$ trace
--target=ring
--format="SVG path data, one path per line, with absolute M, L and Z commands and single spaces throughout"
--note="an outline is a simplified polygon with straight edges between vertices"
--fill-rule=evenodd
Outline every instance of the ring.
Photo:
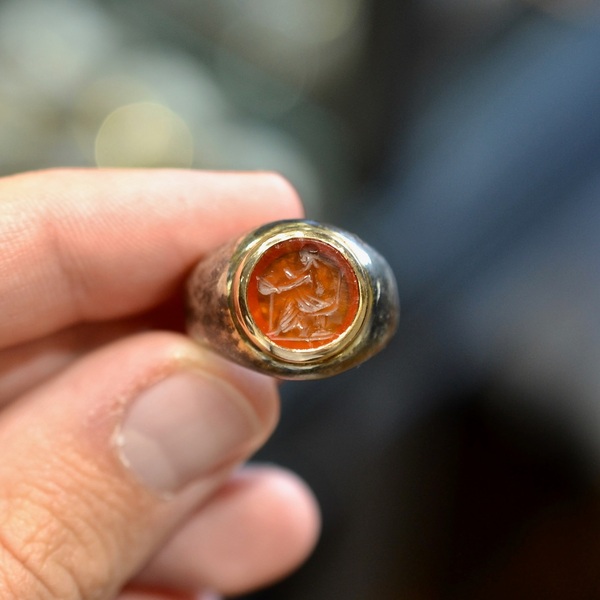
M 187 289 L 187 312 L 188 332 L 193 339 L 231 360 L 249 368 L 285 379 L 315 379 L 334 375 L 359 364 L 374 355 L 386 345 L 396 330 L 399 317 L 399 303 L 396 283 L 389 265 L 377 252 L 354 235 L 337 228 L 305 220 L 286 220 L 265 225 L 221 248 L 198 264 L 189 279 Z

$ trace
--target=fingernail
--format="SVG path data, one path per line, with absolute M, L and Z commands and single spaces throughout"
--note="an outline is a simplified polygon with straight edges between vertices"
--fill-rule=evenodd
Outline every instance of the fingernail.
M 155 384 L 140 394 L 126 415 L 117 439 L 122 461 L 144 485 L 152 489 L 163 492 L 173 492 L 200 478 L 228 460 L 232 460 L 239 453 L 254 439 L 260 428 L 258 418 L 245 398 L 237 390 L 209 375 L 188 372 L 175 374 Z

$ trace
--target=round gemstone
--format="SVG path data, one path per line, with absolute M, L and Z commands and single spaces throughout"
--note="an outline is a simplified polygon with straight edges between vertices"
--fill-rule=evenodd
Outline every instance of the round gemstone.
M 330 343 L 345 333 L 355 319 L 359 305 L 359 289 L 355 271 L 340 252 L 328 244 L 317 240 L 298 238 L 278 243 L 267 250 L 256 264 L 250 276 L 247 289 L 247 303 L 252 319 L 261 332 L 275 345 L 290 349 L 315 349 Z

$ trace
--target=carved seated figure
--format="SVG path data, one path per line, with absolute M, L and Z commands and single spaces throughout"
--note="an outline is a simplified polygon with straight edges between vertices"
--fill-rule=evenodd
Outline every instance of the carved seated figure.
M 336 335 L 329 326 L 329 318 L 334 317 L 340 306 L 341 277 L 337 267 L 321 257 L 317 248 L 313 246 L 305 246 L 296 253 L 283 257 L 278 269 L 273 269 L 268 275 L 258 278 L 258 290 L 261 295 L 270 297 L 269 318 L 270 331 L 266 334 L 274 340 L 282 336 L 288 339 L 292 336 L 312 340 L 332 340 Z

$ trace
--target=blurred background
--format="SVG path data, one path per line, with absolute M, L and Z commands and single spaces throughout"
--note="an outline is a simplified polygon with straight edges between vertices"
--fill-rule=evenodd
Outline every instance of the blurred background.
M 309 481 L 323 507 L 323 541 L 305 567 L 284 582 L 248 597 L 257 600 L 343 600 L 600 599 L 600 170 L 600 10 L 594 0 L 0 0 L 0 174 L 63 165 L 272 169 L 283 173 L 299 188 L 309 215 L 354 230 L 388 257 L 397 275 L 404 310 L 399 333 L 387 351 L 358 369 L 322 382 L 285 384 L 282 425 L 258 458 L 290 466 Z

